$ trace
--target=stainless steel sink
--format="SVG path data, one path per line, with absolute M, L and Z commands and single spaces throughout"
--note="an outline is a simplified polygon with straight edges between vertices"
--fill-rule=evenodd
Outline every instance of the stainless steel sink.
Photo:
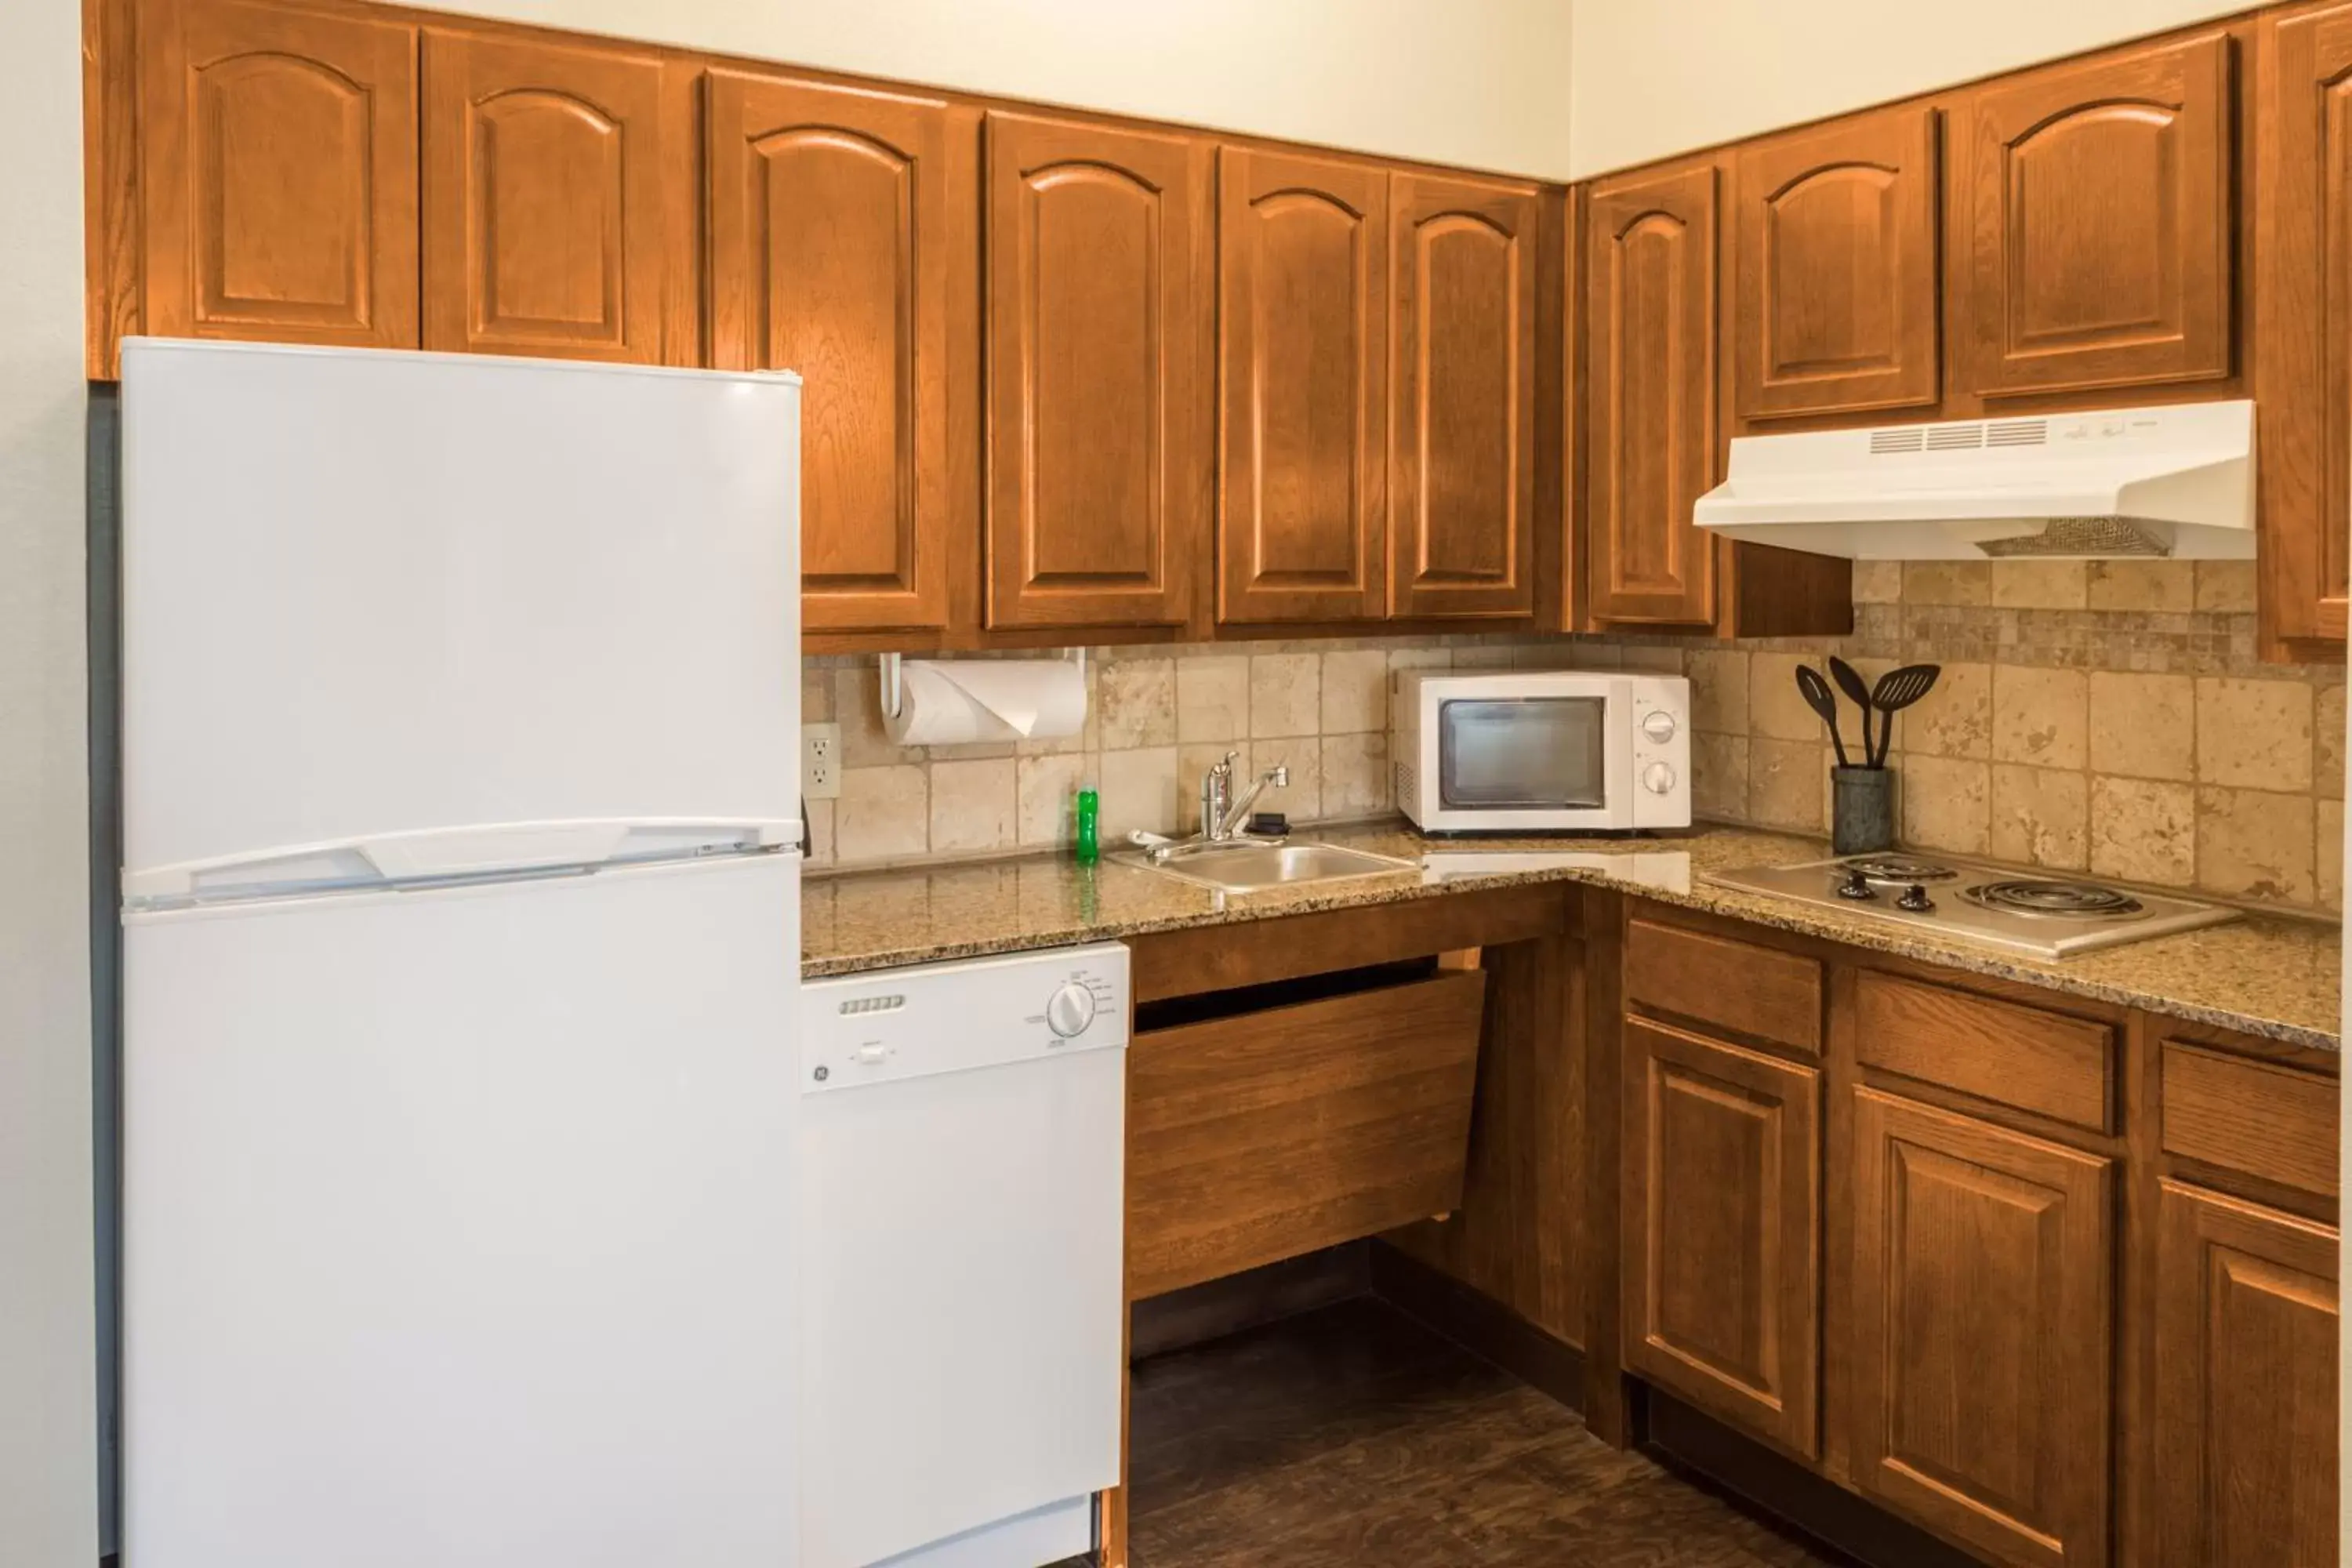
M 1328 844 L 1306 842 L 1274 845 L 1253 844 L 1191 849 L 1158 865 L 1140 852 L 1126 852 L 1118 858 L 1223 893 L 1244 894 L 1308 884 L 1419 870 L 1418 863 Z

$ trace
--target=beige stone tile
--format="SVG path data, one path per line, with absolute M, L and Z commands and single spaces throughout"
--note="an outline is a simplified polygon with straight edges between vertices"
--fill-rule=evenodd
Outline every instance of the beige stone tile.
M 1088 759 L 1081 753 L 1024 757 L 1018 761 L 1016 779 L 1016 838 L 1024 847 L 1066 847 L 1071 842 L 1076 794 L 1087 778 Z M 1097 820 L 1097 844 L 1103 847 L 1100 825 Z
M 1496 640 L 1459 646 L 1451 648 L 1451 667 L 1456 669 L 1507 669 L 1518 666 L 1523 651 L 1536 645 L 1523 645 L 1510 641 Z
M 1451 666 L 1454 650 L 1445 647 L 1404 646 L 1389 648 L 1388 661 L 1391 672 L 1416 669 L 1444 669 Z
M 809 848 L 807 865 L 824 866 L 832 864 L 837 858 L 835 811 L 836 802 L 833 800 L 812 800 L 804 803 L 808 830 Z
M 1177 738 L 1184 743 L 1240 740 L 1248 733 L 1250 686 L 1250 660 L 1243 655 L 1185 656 L 1176 661 Z
M 2249 561 L 2209 561 L 2195 563 L 2195 607 L 2201 611 L 2222 613 L 2253 613 L 2257 607 L 2256 562 Z
M 1015 846 L 1016 762 L 1009 755 L 1001 759 L 936 761 L 929 765 L 929 848 L 933 854 L 961 854 L 1009 848 Z
M 1992 666 L 1979 663 L 1945 664 L 1935 685 L 1925 697 L 1900 716 L 1900 742 L 1906 757 L 1915 753 L 1965 760 L 1986 760 L 1991 756 Z
M 1692 801 L 1694 816 L 1714 821 L 1744 822 L 1748 818 L 1748 740 L 1743 735 L 1696 732 L 1691 737 Z
M 2185 781 L 2196 778 L 2195 683 L 2186 675 L 2093 671 L 2088 678 L 2089 767 L 2097 773 Z
M 1176 742 L 1176 661 L 1170 658 L 1120 659 L 1101 665 L 1097 701 L 1099 717 L 1099 743 L 1104 752 L 1164 746 Z
M 903 764 L 875 767 L 846 766 L 842 774 L 842 793 L 835 804 L 836 852 L 840 861 L 851 862 L 923 854 L 929 847 L 928 770 L 919 765 Z
M 2088 776 L 2080 773 L 2001 763 L 1993 765 L 1990 852 L 1996 859 L 2078 871 L 2087 865 Z
M 923 753 L 919 748 L 900 748 L 891 743 L 883 727 L 877 676 L 870 660 L 835 670 L 834 720 L 842 729 L 842 763 L 845 770 L 885 766 L 921 762 Z
M 1177 783 L 1177 748 L 1171 746 L 1100 753 L 1098 837 L 1105 843 L 1124 839 L 1130 830 L 1139 828 L 1165 834 L 1189 829 L 1190 813 L 1181 810 Z
M 1377 647 L 1327 652 L 1322 656 L 1320 733 L 1328 735 L 1383 731 L 1388 726 L 1387 701 L 1388 665 L 1386 652 Z
M 1314 653 L 1255 655 L 1250 660 L 1250 731 L 1252 738 L 1314 735 L 1320 721 L 1319 656 Z
M 2195 607 L 2195 563 L 2183 562 L 2119 560 L 2089 563 L 2087 604 L 2095 610 L 2185 612 Z
M 2319 688 L 2315 696 L 2315 715 L 2314 731 L 2315 766 L 2314 789 L 2320 796 L 2341 798 L 2345 793 L 2347 730 L 2346 686 L 2335 684 Z
M 2023 666 L 1996 665 L 1993 684 L 1993 757 L 1998 761 L 2079 770 L 2088 764 L 2087 684 L 2083 671 Z
M 1321 742 L 1314 736 L 1303 736 L 1255 741 L 1252 744 L 1251 767 L 1238 773 L 1234 797 L 1244 792 L 1258 773 L 1279 763 L 1287 770 L 1287 784 L 1282 787 L 1268 787 L 1253 809 L 1285 812 L 1294 824 L 1316 821 L 1327 814 L 1322 798 Z
M 1320 816 L 1327 820 L 1381 816 L 1393 809 L 1387 736 L 1381 733 L 1326 735 L 1320 742 Z
M 1990 601 L 1990 562 L 1912 562 L 1903 563 L 1903 601 L 1911 605 L 1987 605 Z
M 2315 802 L 2315 867 L 2318 900 L 2323 908 L 2340 914 L 2343 907 L 2345 803 L 2340 799 L 2323 799 Z
M 2198 790 L 2197 882 L 2200 889 L 2225 896 L 2292 904 L 2311 904 L 2316 900 L 2315 815 L 2310 796 L 2206 786 Z
M 935 744 L 923 749 L 927 762 L 1012 758 L 1017 753 L 1017 742 L 992 742 Z
M 1615 669 L 1622 667 L 1622 650 L 1613 645 L 1585 640 L 1559 640 L 1528 643 L 1517 646 L 1515 667 L 1523 669 Z
M 1900 602 L 1904 577 L 1900 562 L 1871 562 L 1858 561 L 1853 563 L 1853 597 L 1856 604 L 1891 604 Z
M 1625 645 L 1620 650 L 1622 666 L 1624 669 L 1648 673 L 1684 674 L 1686 651 L 1677 646 L 1660 644 Z
M 1990 603 L 1997 607 L 2068 609 L 2080 609 L 2086 604 L 2088 563 L 2076 561 L 2007 560 L 1990 563 Z
M 1966 855 L 1989 853 L 1990 813 L 1990 769 L 1982 762 L 1923 755 L 1906 756 L 1899 784 L 1903 842 L 1908 846 Z
M 1823 722 L 1804 701 L 1794 676 L 1799 666 L 1810 663 L 1827 677 L 1825 660 L 1791 654 L 1759 652 L 1748 657 L 1748 728 L 1752 734 L 1767 738 L 1807 742 L 1818 745 L 1827 742 Z M 1849 703 L 1845 716 L 1851 750 L 1858 726 Z
M 2201 784 L 2287 792 L 2310 790 L 2314 778 L 2314 708 L 2312 689 L 2303 681 L 2205 677 L 2197 680 L 2198 778 Z
M 2185 784 L 2095 776 L 2092 779 L 2089 824 L 2089 868 L 2095 875 L 2164 886 L 2190 886 L 2196 881 L 2197 829 L 2195 788 Z
M 1758 825 L 1811 832 L 1824 830 L 1822 779 L 1830 763 L 1827 750 L 1819 744 L 1752 737 L 1748 747 L 1748 820 Z
M 802 672 L 800 695 L 801 721 L 803 724 L 833 721 L 835 708 L 834 678 L 830 669 L 804 662 Z
M 1686 673 L 1691 686 L 1692 722 L 1695 731 L 1722 735 L 1746 735 L 1748 731 L 1748 654 L 1736 649 L 1699 649 L 1691 654 Z

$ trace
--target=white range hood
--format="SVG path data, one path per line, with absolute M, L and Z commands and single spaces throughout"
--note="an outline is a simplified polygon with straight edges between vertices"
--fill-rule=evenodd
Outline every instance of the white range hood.
M 2243 400 L 2110 411 L 1908 425 L 1738 438 L 1732 442 L 1727 479 L 1696 503 L 1695 522 L 1728 538 L 1862 560 L 1975 560 L 2001 557 L 2248 559 L 2254 556 L 2253 404 Z

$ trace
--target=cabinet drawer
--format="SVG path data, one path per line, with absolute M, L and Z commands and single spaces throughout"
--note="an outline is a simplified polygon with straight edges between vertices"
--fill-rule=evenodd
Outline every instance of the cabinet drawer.
M 2173 1040 L 2162 1046 L 2162 1146 L 2166 1152 L 2329 1197 L 2338 1194 L 2339 1088 L 2334 1079 L 2233 1057 Z
M 1630 923 L 1625 946 L 1623 991 L 1630 1004 L 1707 1023 L 1741 1035 L 1769 1040 L 1817 1055 L 1822 1044 L 1822 972 L 1817 961 L 1780 951 L 1676 927 L 1636 920 Z
M 2105 1025 L 2052 1014 L 1952 990 L 1866 972 L 1857 977 L 1855 1005 L 1856 1052 L 1863 1064 L 2097 1131 L 2114 1131 L 2113 1030 Z
M 1483 971 L 1470 970 L 1319 1000 L 1137 1034 L 1129 1049 L 1127 1197 L 1129 1293 L 1138 1300 L 1454 1210 L 1461 1197 L 1486 984 Z

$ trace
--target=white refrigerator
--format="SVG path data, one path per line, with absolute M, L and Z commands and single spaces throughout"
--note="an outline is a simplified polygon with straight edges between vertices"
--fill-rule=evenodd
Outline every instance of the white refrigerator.
M 137 1568 L 611 1568 L 793 1562 L 795 1001 L 798 969 L 798 380 L 465 356 L 131 340 L 122 350 L 124 1562 Z

